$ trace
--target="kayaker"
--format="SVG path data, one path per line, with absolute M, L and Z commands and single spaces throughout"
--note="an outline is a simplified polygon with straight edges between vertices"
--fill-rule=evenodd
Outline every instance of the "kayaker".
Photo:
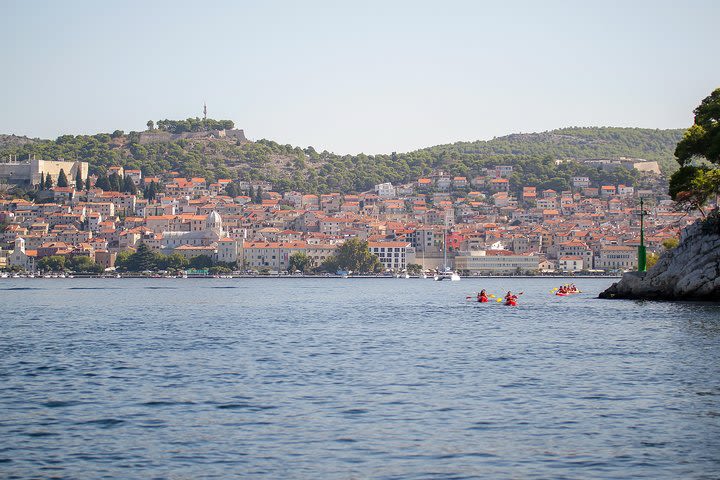
M 479 293 L 477 298 L 478 302 L 484 303 L 488 302 L 488 298 L 485 289 L 484 289 Z
M 515 306 L 517 301 L 517 296 L 513 295 L 511 291 L 508 291 L 505 297 L 505 305 L 508 306 Z

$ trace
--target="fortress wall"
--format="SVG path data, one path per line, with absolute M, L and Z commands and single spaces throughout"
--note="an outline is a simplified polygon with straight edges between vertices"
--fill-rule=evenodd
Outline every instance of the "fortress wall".
M 60 170 L 63 169 L 70 183 L 74 182 L 78 169 L 80 169 L 82 178 L 86 179 L 88 175 L 88 162 L 55 160 L 40 160 L 34 159 L 30 161 L 31 169 L 32 183 L 37 184 L 40 179 L 41 173 L 50 174 L 54 183 L 56 183 Z
M 648 161 L 644 162 L 636 162 L 632 164 L 632 167 L 637 170 L 643 172 L 649 172 L 654 173 L 660 175 L 661 173 L 658 163 L 655 161 Z
M 10 163 L 0 163 L 0 181 L 11 183 L 29 183 L 31 178 L 30 162 L 12 162 Z
M 232 130 L 214 130 L 199 132 L 185 132 L 178 134 L 174 134 L 167 132 L 158 131 L 148 132 L 141 132 L 139 140 L 139 144 L 165 143 L 183 139 L 200 139 L 213 137 L 216 138 L 230 138 L 242 141 L 247 141 L 243 129 L 234 129 Z

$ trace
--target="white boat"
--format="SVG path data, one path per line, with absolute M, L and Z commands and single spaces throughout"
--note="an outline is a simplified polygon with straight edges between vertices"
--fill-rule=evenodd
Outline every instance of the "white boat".
M 458 273 L 455 272 L 451 270 L 447 270 L 443 272 L 439 272 L 434 275 L 434 280 L 437 281 L 447 280 L 454 281 L 460 281 L 461 278 Z
M 436 273 L 433 278 L 436 281 L 448 280 L 453 281 L 460 281 L 460 277 L 458 273 L 451 270 L 447 265 L 447 247 L 446 243 L 447 221 L 447 211 L 445 217 L 445 227 L 443 231 L 443 270 Z

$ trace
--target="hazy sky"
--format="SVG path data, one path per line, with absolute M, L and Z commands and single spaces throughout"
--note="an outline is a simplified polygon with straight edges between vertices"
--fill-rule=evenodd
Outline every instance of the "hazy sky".
M 0 0 L 0 132 L 54 139 L 59 134 L 143 130 L 148 119 L 200 117 L 204 100 L 211 118 L 234 120 L 250 139 L 266 138 L 303 147 L 308 145 L 341 153 L 389 153 L 462 140 L 486 139 L 516 132 L 542 131 L 565 126 L 630 126 L 660 128 L 687 128 L 692 122 L 692 109 L 720 83 L 719 39 L 720 1 L 426 1 L 178 1 L 59 1 Z

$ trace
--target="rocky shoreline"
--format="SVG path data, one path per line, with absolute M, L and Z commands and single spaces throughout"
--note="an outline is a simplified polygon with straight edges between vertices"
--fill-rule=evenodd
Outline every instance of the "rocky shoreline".
M 681 300 L 720 302 L 720 217 L 716 210 L 712 215 L 689 226 L 682 231 L 680 244 L 675 248 L 665 253 L 652 268 L 645 272 L 629 272 L 623 275 L 622 279 L 600 294 L 600 298 L 613 299 Z

